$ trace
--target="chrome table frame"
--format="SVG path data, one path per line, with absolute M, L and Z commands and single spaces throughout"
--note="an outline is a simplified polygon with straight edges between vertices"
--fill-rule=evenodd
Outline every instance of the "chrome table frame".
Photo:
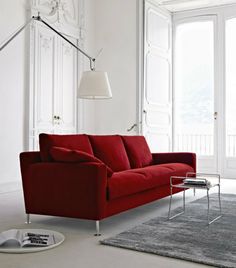
M 209 225 L 222 217 L 221 197 L 220 196 L 220 182 L 221 182 L 219 174 L 196 173 L 191 172 L 190 172 L 186 174 L 186 177 L 175 176 L 171 176 L 170 179 L 170 195 L 169 206 L 168 219 L 170 220 L 175 218 L 185 213 L 185 193 L 186 189 L 193 189 L 195 194 L 196 189 L 206 190 L 207 192 L 207 196 L 208 206 L 207 213 L 208 225 Z M 183 209 L 181 212 L 171 216 L 171 208 L 173 192 L 173 188 L 179 188 L 183 189 Z M 219 205 L 220 215 L 211 220 L 210 219 L 210 205 L 209 190 L 217 185 L 218 187 L 218 195 Z M 194 178 L 198 179 L 204 177 L 217 179 L 217 182 L 205 186 L 196 185 L 192 185 L 190 184 L 186 185 L 183 183 L 179 183 L 179 181 L 176 185 L 174 182 L 176 180 L 182 180 L 182 181 L 187 178 Z

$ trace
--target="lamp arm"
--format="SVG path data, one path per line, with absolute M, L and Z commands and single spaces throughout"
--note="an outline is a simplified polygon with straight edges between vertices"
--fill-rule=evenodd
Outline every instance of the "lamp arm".
M 90 69 L 93 70 L 95 69 L 95 63 L 96 59 L 90 56 L 80 48 L 74 44 L 72 42 L 59 32 L 46 22 L 38 15 L 39 16 L 33 16 L 32 19 L 36 20 L 41 22 L 53 31 L 62 38 L 75 48 L 90 60 Z
M 80 48 L 74 44 L 68 39 L 55 29 L 46 22 L 38 15 L 39 16 L 32 16 L 32 18 L 30 19 L 23 25 L 11 36 L 2 44 L 0 46 L 0 51 L 4 49 L 17 35 L 27 27 L 27 25 L 31 23 L 33 19 L 41 22 L 49 28 L 66 41 L 71 45 L 77 50 L 89 59 L 90 63 L 90 68 L 92 71 L 95 70 L 95 63 L 96 59 L 90 56 Z
M 19 33 L 26 28 L 26 26 L 34 19 L 32 18 L 30 19 L 23 25 L 10 37 L 4 42 L 0 45 L 0 51 L 4 49 Z

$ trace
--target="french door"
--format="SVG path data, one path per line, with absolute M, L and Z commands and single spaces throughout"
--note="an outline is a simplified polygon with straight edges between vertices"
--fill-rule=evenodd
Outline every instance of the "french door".
M 235 118 L 236 110 L 236 31 L 236 5 L 228 7 L 220 7 L 203 10 L 185 12 L 174 15 L 174 72 L 173 125 L 173 149 L 177 151 L 193 151 L 197 153 L 198 159 L 198 171 L 219 172 L 224 178 L 236 178 L 236 122 Z
M 218 172 L 225 178 L 236 178 L 236 122 L 235 118 L 236 108 L 236 5 L 195 10 L 171 14 L 161 9 L 152 0 L 145 0 L 144 19 L 144 78 L 142 98 L 142 131 L 148 141 L 152 151 L 186 151 L 196 152 L 198 160 L 198 172 Z
M 175 151 L 187 151 L 196 152 L 198 159 L 198 170 L 206 172 L 217 172 L 217 158 L 218 154 L 217 147 L 218 141 L 217 128 L 218 124 L 217 119 L 218 114 L 217 103 L 217 80 L 215 64 L 217 60 L 217 52 L 216 42 L 217 38 L 216 27 L 216 16 L 198 16 L 198 17 L 183 19 L 175 23 L 174 32 L 174 82 L 173 105 L 173 146 Z
M 152 1 L 145 0 L 145 7 L 144 30 L 144 77 L 142 115 L 142 132 L 145 136 L 152 152 L 164 152 L 172 150 L 172 18 L 170 13 L 161 9 Z

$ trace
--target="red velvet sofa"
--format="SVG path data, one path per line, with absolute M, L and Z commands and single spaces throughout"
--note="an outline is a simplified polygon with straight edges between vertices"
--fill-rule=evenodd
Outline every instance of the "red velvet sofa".
M 194 153 L 151 153 L 144 137 L 142 136 L 131 136 L 109 135 L 105 136 L 80 134 L 76 135 L 62 135 L 40 134 L 39 138 L 40 146 L 40 152 L 24 152 L 20 154 L 21 169 L 25 204 L 25 208 L 27 215 L 32 214 L 38 214 L 68 217 L 95 220 L 97 228 L 99 228 L 99 221 L 105 218 L 121 212 L 170 195 L 170 175 L 183 176 L 188 172 L 196 172 L 196 157 Z

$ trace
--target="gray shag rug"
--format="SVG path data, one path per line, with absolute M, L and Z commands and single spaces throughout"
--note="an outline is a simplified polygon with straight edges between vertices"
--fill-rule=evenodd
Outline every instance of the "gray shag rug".
M 219 220 L 212 223 L 208 228 L 207 221 L 207 198 L 205 197 L 187 204 L 185 214 L 179 216 L 171 220 L 167 220 L 167 215 L 155 218 L 146 222 L 127 231 L 121 233 L 113 237 L 100 241 L 101 244 L 123 248 L 175 258 L 210 265 L 217 267 L 236 267 L 236 195 L 228 194 L 222 194 L 221 196 L 223 215 Z M 218 200 L 217 193 L 210 195 L 210 210 L 211 218 L 219 215 Z M 173 214 L 181 211 L 181 207 L 173 210 Z

